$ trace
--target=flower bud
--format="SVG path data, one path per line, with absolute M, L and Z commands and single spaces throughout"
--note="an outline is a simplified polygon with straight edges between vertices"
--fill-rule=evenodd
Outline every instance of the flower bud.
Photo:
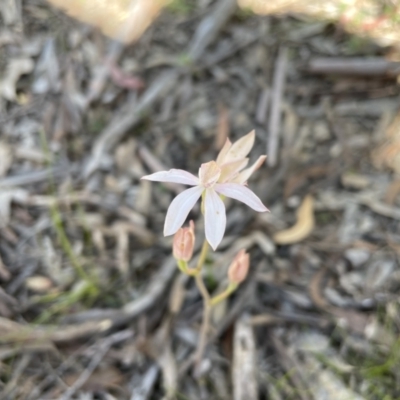
M 241 249 L 232 262 L 228 270 L 228 276 L 231 283 L 239 284 L 246 278 L 249 268 L 250 263 L 249 254 L 246 253 L 244 249 Z
M 173 255 L 175 259 L 180 260 L 187 262 L 192 258 L 195 241 L 194 223 L 191 219 L 189 228 L 180 228 L 176 233 L 173 240 Z

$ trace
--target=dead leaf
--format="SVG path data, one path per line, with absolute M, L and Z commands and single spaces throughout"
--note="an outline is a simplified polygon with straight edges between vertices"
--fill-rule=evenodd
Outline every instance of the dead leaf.
M 382 144 L 376 149 L 372 151 L 372 161 L 375 167 L 379 169 L 388 168 L 399 174 L 400 174 L 400 112 L 398 112 L 396 116 L 384 133 L 384 139 Z
M 106 35 L 118 40 L 128 43 L 132 42 L 138 39 L 158 15 L 163 6 L 167 4 L 170 0 L 116 0 L 109 2 L 102 0 L 71 0 L 67 2 L 64 0 L 47 0 L 52 4 L 62 9 L 69 15 L 85 23 L 96 26 Z
M 17 83 L 21 76 L 30 73 L 34 67 L 34 63 L 32 59 L 28 58 L 19 58 L 17 59 L 11 59 L 8 63 L 6 71 L 4 77 L 0 83 L 0 95 L 6 99 L 6 100 L 13 101 L 17 100 L 16 87 Z
M 400 44 L 400 24 L 392 19 L 390 15 L 398 15 L 399 11 L 399 6 L 397 2 L 392 2 L 393 6 L 390 7 L 390 14 L 389 16 L 383 7 L 377 7 L 377 3 L 373 0 L 346 0 L 344 8 L 342 2 L 335 0 L 329 0 L 322 2 L 311 2 L 308 0 L 278 0 L 274 1 L 252 0 L 239 0 L 238 5 L 243 8 L 250 9 L 254 12 L 261 15 L 278 14 L 301 14 L 320 19 L 339 22 L 341 26 L 349 32 L 361 37 L 373 38 L 380 44 L 385 46 L 396 45 Z
M 310 235 L 315 225 L 315 221 L 313 211 L 314 204 L 314 200 L 311 195 L 307 195 L 304 199 L 297 212 L 297 221 L 295 225 L 290 228 L 276 233 L 273 238 L 275 243 L 283 245 L 296 243 L 301 241 Z
M 397 179 L 390 183 L 386 191 L 385 195 L 384 200 L 388 205 L 393 206 L 395 203 L 397 197 L 400 192 L 400 180 Z

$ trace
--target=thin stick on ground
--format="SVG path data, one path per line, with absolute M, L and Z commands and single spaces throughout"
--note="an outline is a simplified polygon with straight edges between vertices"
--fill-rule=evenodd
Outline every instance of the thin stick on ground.
M 268 131 L 267 162 L 270 167 L 274 167 L 277 163 L 278 157 L 278 147 L 280 128 L 282 104 L 282 100 L 286 75 L 287 57 L 287 48 L 281 47 L 278 56 L 275 66 L 273 81 L 273 86 L 271 102 L 270 119 L 269 117 Z

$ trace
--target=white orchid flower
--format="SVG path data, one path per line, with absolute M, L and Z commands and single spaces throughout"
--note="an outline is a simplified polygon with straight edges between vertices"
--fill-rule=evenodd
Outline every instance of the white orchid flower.
M 250 168 L 239 173 L 246 165 L 249 160 L 244 158 L 249 152 L 254 142 L 254 133 L 252 132 L 233 144 L 228 142 L 221 151 L 217 161 L 213 161 L 200 165 L 199 178 L 184 170 L 174 169 L 154 173 L 140 178 L 152 181 L 178 183 L 193 186 L 179 194 L 171 203 L 167 212 L 164 228 L 164 236 L 174 235 L 185 221 L 190 211 L 203 194 L 205 226 L 205 236 L 211 247 L 215 250 L 222 240 L 226 226 L 226 216 L 225 207 L 220 195 L 232 198 L 241 201 L 256 211 L 261 212 L 269 211 L 255 194 L 243 184 L 255 169 L 259 167 L 264 160 L 263 156 Z
M 253 147 L 255 139 L 255 131 L 253 130 L 233 144 L 227 139 L 216 160 L 221 169 L 221 174 L 218 183 L 232 182 L 235 183 L 245 184 L 249 178 L 262 164 L 267 159 L 265 155 L 260 156 L 252 166 L 242 171 L 241 170 L 247 166 L 249 159 L 246 157 Z

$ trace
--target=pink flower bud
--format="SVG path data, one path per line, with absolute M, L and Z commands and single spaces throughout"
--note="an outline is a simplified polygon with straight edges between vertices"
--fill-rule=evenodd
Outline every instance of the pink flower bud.
M 249 254 L 246 253 L 244 249 L 241 249 L 234 259 L 231 264 L 228 271 L 228 276 L 231 283 L 238 284 L 245 280 L 248 272 L 250 263 Z
M 176 233 L 173 240 L 173 255 L 175 259 L 180 260 L 187 262 L 192 258 L 195 241 L 194 223 L 191 219 L 189 228 L 180 228 Z

